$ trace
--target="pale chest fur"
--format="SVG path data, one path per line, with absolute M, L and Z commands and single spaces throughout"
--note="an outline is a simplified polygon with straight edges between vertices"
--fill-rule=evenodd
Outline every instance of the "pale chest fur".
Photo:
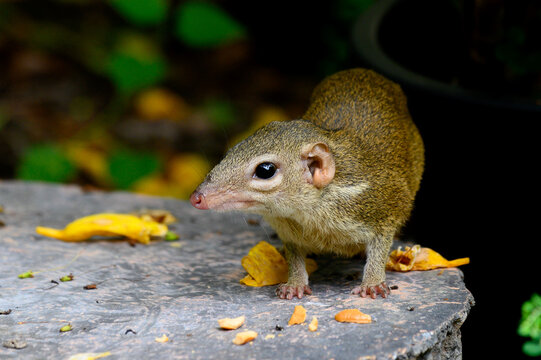
M 327 253 L 350 257 L 364 251 L 366 243 L 374 239 L 375 235 L 368 227 L 360 223 L 346 220 L 334 221 L 325 219 L 311 219 L 301 215 L 296 219 L 288 218 L 264 217 L 275 230 L 282 241 L 292 243 L 296 245 L 307 253 L 323 254 Z

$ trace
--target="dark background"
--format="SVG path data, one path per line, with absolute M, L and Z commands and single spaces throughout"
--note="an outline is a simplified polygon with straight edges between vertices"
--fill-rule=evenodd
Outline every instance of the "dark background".
M 353 43 L 352 30 L 359 15 L 369 9 L 373 1 L 343 1 L 335 2 L 281 1 L 236 2 L 232 1 L 213 2 L 245 28 L 245 34 L 239 39 L 211 45 L 193 46 L 174 35 L 171 30 L 177 20 L 172 14 L 156 25 L 142 25 L 129 20 L 103 2 L 76 1 L 9 2 L 0 5 L 0 63 L 4 70 L 0 76 L 0 134 L 1 178 L 24 178 L 21 171 L 28 150 L 37 144 L 52 144 L 62 150 L 69 139 L 75 138 L 87 141 L 111 162 L 116 148 L 129 149 L 137 160 L 152 153 L 148 161 L 162 164 L 151 168 L 167 185 L 175 178 L 169 173 L 168 160 L 176 154 L 200 153 L 209 167 L 219 160 L 231 139 L 248 128 L 261 107 L 269 105 L 279 108 L 290 118 L 299 117 L 307 104 L 311 90 L 325 75 L 351 67 L 379 67 L 360 56 Z M 385 30 L 378 35 L 387 54 L 410 70 L 486 94 L 495 101 L 480 103 L 473 98 L 444 96 L 408 83 L 401 84 L 409 99 L 410 112 L 424 139 L 426 150 L 426 169 L 412 218 L 404 231 L 404 237 L 436 250 L 449 259 L 470 257 L 471 263 L 463 268 L 466 284 L 477 301 L 462 329 L 465 359 L 482 352 L 484 357 L 500 358 L 505 351 L 513 358 L 522 357 L 521 347 L 525 339 L 517 336 L 522 304 L 535 292 L 540 292 L 539 271 L 540 242 L 537 229 L 539 200 L 539 135 L 537 127 L 541 112 L 534 106 L 540 102 L 538 57 L 521 64 L 527 50 L 535 54 L 531 39 L 540 40 L 531 19 L 523 13 L 532 12 L 532 1 L 509 7 L 509 2 L 497 1 L 499 16 L 490 16 L 493 32 L 483 29 L 480 12 L 468 1 L 447 1 L 448 7 L 431 8 L 430 2 L 412 1 L 387 18 Z M 108 50 L 114 33 L 128 28 L 159 44 L 159 51 L 169 65 L 167 76 L 124 93 L 111 76 L 93 70 L 77 52 L 82 50 L 68 42 L 49 45 L 34 41 L 30 24 L 41 30 L 46 22 L 72 29 L 82 40 L 94 36 Z M 137 137 L 134 133 L 140 121 L 131 104 L 140 92 L 158 85 L 183 98 L 192 107 L 186 121 L 165 129 L 175 134 L 172 138 L 158 132 L 155 138 Z M 103 181 L 77 167 L 62 182 L 78 183 L 89 188 L 133 190 L 133 184 L 115 180 Z M 79 118 L 61 116 L 73 99 L 74 92 L 93 101 L 93 111 Z M 235 116 L 219 115 L 224 121 L 216 121 L 208 107 L 208 99 L 224 100 Z M 106 147 L 99 139 L 90 141 L 85 136 L 97 128 L 109 135 Z M 98 23 L 85 30 L 72 23 L 93 15 Z M 55 91 L 60 99 L 43 96 L 37 101 L 32 94 Z M 509 105 L 506 99 L 518 97 L 529 106 Z M 6 29 L 14 23 L 28 33 L 15 34 Z M 143 130 L 164 125 L 160 122 L 143 125 Z M 168 7 L 173 10 L 184 2 L 170 1 Z M 112 35 L 100 38 L 100 26 Z M 30 121 L 26 112 L 14 108 L 32 108 Z M 490 55 L 491 46 L 498 49 L 497 56 Z M 460 22 L 454 22 L 456 12 L 461 12 Z M 175 196 L 179 194 L 157 192 L 161 195 Z M 415 14 L 425 21 L 412 20 Z M 63 83 L 69 90 L 58 88 Z M 537 6 L 533 14 L 541 14 Z

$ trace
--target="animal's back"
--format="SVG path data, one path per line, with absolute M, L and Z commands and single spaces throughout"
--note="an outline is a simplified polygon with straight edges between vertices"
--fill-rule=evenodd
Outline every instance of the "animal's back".
M 418 190 L 424 166 L 424 148 L 422 140 L 417 128 L 411 119 L 407 106 L 407 100 L 400 86 L 371 70 L 363 69 L 352 69 L 339 72 L 328 77 L 317 86 L 312 95 L 309 107 L 302 118 L 309 121 L 322 128 L 330 130 L 345 130 L 353 133 L 358 139 L 357 143 L 360 148 L 366 147 L 366 151 L 376 152 L 385 157 L 385 163 L 390 167 L 398 167 L 406 171 L 408 184 L 413 196 Z

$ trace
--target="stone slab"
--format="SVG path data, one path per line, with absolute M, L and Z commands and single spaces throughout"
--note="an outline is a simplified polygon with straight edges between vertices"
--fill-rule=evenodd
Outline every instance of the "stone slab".
M 274 286 L 253 289 L 238 283 L 245 274 L 239 260 L 261 240 L 280 246 L 271 229 L 254 217 L 236 213 L 201 212 L 183 201 L 118 192 L 83 192 L 79 187 L 6 181 L 0 181 L 0 203 L 5 209 L 0 218 L 5 224 L 0 230 L 0 312 L 11 309 L 11 313 L 0 316 L 0 342 L 19 339 L 28 343 L 24 349 L 12 349 L 0 346 L 0 359 L 66 359 L 77 353 L 110 351 L 109 359 L 271 359 L 368 359 L 461 358 L 460 328 L 473 304 L 473 297 L 465 287 L 460 269 L 451 269 L 404 273 L 387 272 L 389 286 L 398 286 L 388 299 L 364 299 L 349 293 L 362 270 L 362 261 L 358 259 L 315 258 L 320 268 L 310 277 L 314 295 L 290 301 L 277 299 Z M 180 220 L 170 228 L 179 234 L 181 247 L 173 247 L 171 242 L 159 241 L 133 247 L 121 240 L 94 240 L 77 243 L 67 243 L 37 235 L 34 230 L 37 225 L 61 228 L 76 218 L 98 212 L 130 212 L 145 208 L 170 210 Z M 345 324 L 334 321 L 334 314 L 345 308 L 357 308 L 373 317 L 372 324 Z M 287 322 L 296 304 L 302 304 L 307 310 L 307 321 L 316 316 L 319 321 L 318 332 L 309 332 L 307 325 L 288 326 Z M 246 315 L 246 324 L 240 330 L 226 331 L 218 329 L 217 318 Z M 232 338 L 241 330 L 256 330 L 260 336 L 252 343 L 242 346 L 233 345 Z M 29 270 L 40 271 L 34 278 L 20 279 L 16 275 Z M 70 282 L 50 283 L 70 273 L 76 278 Z M 165 333 L 170 342 L 160 344 L 154 340 Z M 62 333 L 58 330 L 69 322 L 73 327 L 72 331 Z M 98 284 L 96 290 L 84 290 L 83 286 L 92 283 Z

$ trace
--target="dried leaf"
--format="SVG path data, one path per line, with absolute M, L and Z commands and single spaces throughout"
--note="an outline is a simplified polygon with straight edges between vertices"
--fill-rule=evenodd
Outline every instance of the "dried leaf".
M 433 270 L 431 269 L 442 268 L 455 267 L 467 264 L 470 262 L 469 258 L 462 258 L 450 261 L 441 256 L 440 254 L 429 248 L 425 248 L 418 245 L 411 247 L 406 246 L 404 250 L 400 247 L 392 252 L 389 257 L 386 267 L 387 270 L 398 271 L 403 272 L 410 271 Z
M 265 241 L 261 241 L 249 251 L 248 255 L 242 258 L 241 264 L 248 273 L 246 277 L 240 280 L 241 283 L 249 286 L 253 286 L 257 287 L 262 286 L 273 285 L 287 282 L 288 278 L 288 266 L 286 261 L 276 248 Z M 306 268 L 309 275 L 317 269 L 317 263 L 312 259 L 306 259 Z

